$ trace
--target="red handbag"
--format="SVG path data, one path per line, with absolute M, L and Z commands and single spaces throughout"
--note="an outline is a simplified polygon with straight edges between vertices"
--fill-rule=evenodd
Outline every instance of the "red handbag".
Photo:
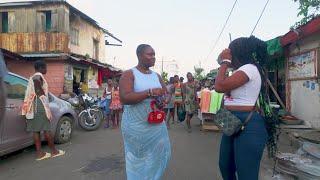
M 164 111 L 159 110 L 155 108 L 156 101 L 154 99 L 152 102 L 151 100 L 150 106 L 152 110 L 149 114 L 148 117 L 148 122 L 151 124 L 158 124 L 163 122 L 165 118 L 165 114 L 166 115 Z

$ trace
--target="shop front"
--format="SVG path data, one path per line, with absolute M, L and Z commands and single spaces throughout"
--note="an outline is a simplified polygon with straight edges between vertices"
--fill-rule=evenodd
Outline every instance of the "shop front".
M 298 118 L 305 121 L 309 125 L 314 128 L 320 128 L 320 86 L 319 88 L 320 80 L 320 66 L 319 62 L 320 36 L 320 18 L 316 18 L 297 30 L 289 32 L 281 38 L 281 45 L 285 48 L 286 60 L 286 83 L 287 107 L 292 114 Z

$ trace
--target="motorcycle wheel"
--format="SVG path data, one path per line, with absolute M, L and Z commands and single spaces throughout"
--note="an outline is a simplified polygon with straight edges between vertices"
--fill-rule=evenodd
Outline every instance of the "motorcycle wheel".
M 96 109 L 92 109 L 91 108 L 90 113 L 92 117 L 91 119 L 89 116 L 89 115 L 88 111 L 85 110 L 80 113 L 79 116 L 79 123 L 80 127 L 88 131 L 92 131 L 98 129 L 100 126 L 102 122 L 103 118 L 103 114 L 100 110 Z

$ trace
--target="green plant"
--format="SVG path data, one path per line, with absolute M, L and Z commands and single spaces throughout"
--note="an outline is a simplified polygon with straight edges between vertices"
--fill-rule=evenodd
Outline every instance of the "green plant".
M 161 76 L 164 82 L 167 83 L 169 81 L 168 78 L 168 73 L 163 71 L 161 74 Z
M 299 11 L 297 15 L 298 17 L 302 16 L 302 19 L 294 24 L 291 28 L 291 29 L 295 29 L 302 25 L 306 24 L 308 22 L 320 14 L 319 9 L 320 11 L 320 0 L 294 0 L 292 1 L 297 2 L 299 3 L 299 7 L 298 9 Z
M 203 74 L 204 73 L 204 69 L 203 68 L 194 66 L 194 72 L 195 70 L 194 74 L 194 78 L 199 81 L 203 80 L 205 77 Z
M 212 69 L 206 76 L 206 78 L 211 79 L 215 79 L 218 73 L 218 69 Z

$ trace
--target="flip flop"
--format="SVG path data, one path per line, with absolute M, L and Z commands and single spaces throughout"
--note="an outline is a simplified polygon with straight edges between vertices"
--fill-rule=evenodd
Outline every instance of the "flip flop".
M 45 155 L 40 158 L 35 159 L 38 161 L 39 161 L 50 158 L 51 156 L 51 154 L 47 152 L 46 151 Z
M 64 155 L 65 153 L 66 152 L 62 150 L 58 150 L 58 154 L 52 156 L 52 158 L 53 158 Z

